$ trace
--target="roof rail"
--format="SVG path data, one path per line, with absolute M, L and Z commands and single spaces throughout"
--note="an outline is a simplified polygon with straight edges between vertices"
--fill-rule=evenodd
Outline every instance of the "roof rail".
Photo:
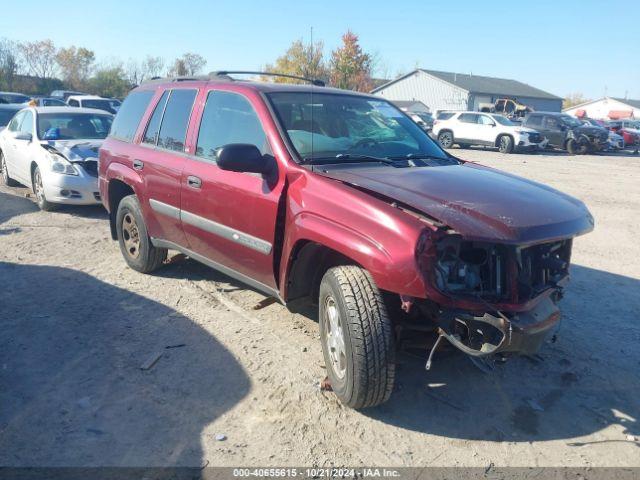
M 231 71 L 226 70 L 220 71 L 211 72 L 212 76 L 220 77 L 224 77 L 231 78 L 230 75 L 237 74 L 246 74 L 255 75 L 270 76 L 286 78 L 294 79 L 308 82 L 316 86 L 324 87 L 326 83 L 322 80 L 316 79 L 312 79 L 300 76 L 278 73 L 271 72 L 253 71 Z

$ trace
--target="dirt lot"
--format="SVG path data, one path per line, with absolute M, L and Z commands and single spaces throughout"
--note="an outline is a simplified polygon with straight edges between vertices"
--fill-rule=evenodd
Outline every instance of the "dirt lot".
M 423 359 L 401 356 L 396 390 L 389 404 L 359 413 L 340 406 L 331 393 L 321 392 L 316 384 L 325 376 L 315 317 L 292 314 L 276 303 L 256 309 L 264 297 L 180 255 L 154 275 L 144 276 L 127 268 L 109 234 L 105 213 L 99 208 L 67 208 L 55 213 L 39 212 L 24 189 L 0 189 L 0 466 L 314 465 L 559 466 L 640 466 L 640 348 L 640 241 L 640 157 L 537 155 L 507 155 L 479 150 L 457 150 L 457 155 L 552 185 L 585 201 L 596 218 L 596 231 L 575 241 L 571 284 L 563 302 L 564 320 L 557 343 L 547 344 L 538 359 L 514 359 L 488 375 L 481 372 L 459 353 L 436 354 L 433 370 L 425 373 Z M 140 367 L 162 355 L 148 371 Z

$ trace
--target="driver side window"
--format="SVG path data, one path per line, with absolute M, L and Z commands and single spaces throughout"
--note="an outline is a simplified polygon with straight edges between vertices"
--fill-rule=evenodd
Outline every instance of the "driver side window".
M 18 112 L 13 118 L 7 127 L 8 131 L 13 132 L 17 132 L 19 129 L 22 119 L 24 118 L 25 112 Z
M 209 92 L 202 117 L 199 130 L 196 151 L 196 156 L 215 161 L 217 157 L 217 149 L 225 145 L 235 143 L 255 145 L 264 155 L 271 152 L 268 142 L 260 121 L 250 102 L 240 94 L 230 92 L 213 90 Z
M 33 114 L 31 111 L 27 111 L 24 115 L 21 123 L 19 129 L 20 132 L 24 133 L 28 133 L 32 135 L 33 136 L 34 135 L 33 118 Z

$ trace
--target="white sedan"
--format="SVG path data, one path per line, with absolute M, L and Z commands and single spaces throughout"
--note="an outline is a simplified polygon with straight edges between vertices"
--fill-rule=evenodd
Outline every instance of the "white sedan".
M 18 182 L 33 189 L 39 206 L 42 210 L 51 210 L 58 204 L 92 205 L 100 203 L 97 172 L 98 151 L 103 139 L 108 135 L 113 118 L 111 114 L 95 109 L 64 107 L 30 107 L 19 111 L 0 134 L 0 167 L 4 183 L 11 186 Z

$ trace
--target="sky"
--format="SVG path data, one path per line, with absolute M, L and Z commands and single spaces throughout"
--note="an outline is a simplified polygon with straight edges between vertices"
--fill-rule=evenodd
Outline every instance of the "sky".
M 622 3 L 591 0 L 458 0 L 376 0 L 268 1 L 238 0 L 225 2 L 200 0 L 103 0 L 99 2 L 68 0 L 30 0 L 3 3 L 0 19 L 0 37 L 27 42 L 50 37 L 57 46 L 85 46 L 95 52 L 99 63 L 143 58 L 148 54 L 165 58 L 167 62 L 185 52 L 199 53 L 207 59 L 206 71 L 229 69 L 254 70 L 274 61 L 296 39 L 309 40 L 312 27 L 314 40 L 324 40 L 326 54 L 339 45 L 341 34 L 350 29 L 358 35 L 364 50 L 375 54 L 378 61 L 376 76 L 392 78 L 415 67 L 515 79 L 560 96 L 578 92 L 591 99 L 605 95 L 640 99 L 640 0 L 629 0 Z

